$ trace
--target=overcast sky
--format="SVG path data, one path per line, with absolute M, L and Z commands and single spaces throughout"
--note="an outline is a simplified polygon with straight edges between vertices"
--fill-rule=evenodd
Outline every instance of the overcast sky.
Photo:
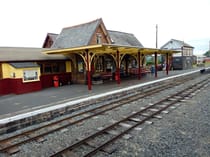
M 196 47 L 197 41 L 203 40 L 203 44 L 207 51 L 209 49 L 210 33 L 210 14 L 209 10 L 210 6 L 210 0 L 0 0 L 0 46 L 35 47 L 41 47 L 48 32 L 53 33 L 60 33 L 62 28 L 88 22 L 98 18 L 102 18 L 107 29 L 133 33 L 145 47 L 155 48 L 155 44 L 156 24 L 158 24 L 158 47 L 160 47 L 172 38 L 175 39 L 182 40 Z

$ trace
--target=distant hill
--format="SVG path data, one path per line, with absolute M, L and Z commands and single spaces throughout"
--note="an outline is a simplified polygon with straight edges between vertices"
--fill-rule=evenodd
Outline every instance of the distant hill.
M 195 55 L 199 55 L 203 54 L 210 49 L 210 38 L 207 38 L 203 39 L 199 39 L 188 41 L 185 42 L 187 43 L 194 47 L 194 53 Z

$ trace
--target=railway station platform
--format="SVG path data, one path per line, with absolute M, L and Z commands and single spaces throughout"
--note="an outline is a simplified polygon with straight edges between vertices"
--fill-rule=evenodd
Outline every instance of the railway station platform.
M 87 85 L 75 84 L 63 86 L 56 88 L 51 88 L 45 89 L 41 91 L 30 93 L 19 95 L 11 95 L 1 96 L 0 99 L 0 104 L 1 108 L 0 113 L 0 120 L 18 115 L 37 110 L 58 105 L 58 104 L 62 104 L 73 101 L 104 93 L 117 90 L 122 89 L 129 86 L 140 84 L 151 81 L 156 80 L 163 78 L 180 74 L 192 71 L 200 70 L 198 69 L 192 69 L 188 70 L 170 71 L 169 70 L 169 75 L 166 75 L 166 72 L 162 71 L 158 71 L 158 76 L 156 79 L 154 75 L 148 74 L 147 75 L 142 77 L 140 81 L 138 78 L 134 78 L 123 80 L 122 79 L 121 84 L 117 84 L 116 81 L 111 81 L 103 83 L 104 84 L 93 85 L 91 91 L 87 89 Z

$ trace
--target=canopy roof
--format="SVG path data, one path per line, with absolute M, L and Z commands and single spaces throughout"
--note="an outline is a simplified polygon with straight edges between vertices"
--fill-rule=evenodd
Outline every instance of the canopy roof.
M 131 46 L 127 46 L 108 44 L 99 44 L 95 45 L 92 45 L 76 47 L 60 49 L 52 49 L 44 51 L 47 54 L 65 54 L 63 55 L 71 54 L 75 53 L 84 52 L 87 50 L 90 52 L 97 54 L 110 54 L 115 53 L 118 51 L 122 54 L 134 54 L 139 52 L 142 54 L 147 55 L 151 55 L 155 53 L 155 52 L 158 54 L 165 54 L 170 53 L 170 54 L 174 53 L 178 53 L 181 51 L 173 50 L 160 49 L 150 48 L 146 48 Z

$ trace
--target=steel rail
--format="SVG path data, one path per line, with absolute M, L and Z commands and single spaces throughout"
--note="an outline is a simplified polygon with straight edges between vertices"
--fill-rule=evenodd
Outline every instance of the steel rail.
M 108 141 L 104 143 L 95 149 L 84 156 L 84 157 L 88 157 L 92 156 L 102 149 L 115 141 L 120 138 L 124 135 L 131 131 L 133 129 L 140 125 L 149 120 L 155 116 L 159 114 L 163 111 L 175 104 L 181 100 L 185 97 L 188 96 L 189 93 L 183 95 L 179 95 L 179 94 L 180 93 L 176 94 L 182 97 L 174 101 L 157 111 L 146 117 L 142 120 L 136 124 L 124 131 Z M 166 100 L 168 100 L 167 98 Z
M 130 99 L 126 98 L 125 100 L 121 100 L 124 102 L 120 103 L 118 101 L 118 104 L 109 108 L 106 109 L 98 112 L 96 113 L 74 121 L 64 125 L 57 128 L 55 128 L 49 131 L 47 131 L 38 135 L 32 136 L 34 137 L 30 137 L 30 133 L 34 134 L 34 131 L 40 130 L 41 129 L 46 128 L 46 126 L 34 129 L 12 137 L 10 137 L 10 139 L 3 139 L 1 142 L 0 140 L 1 145 L 0 143 L 1 147 L 3 142 L 9 141 L 12 138 L 16 138 L 20 136 L 26 136 L 31 138 L 24 139 L 24 140 L 17 143 L 10 144 L 9 146 L 5 146 L 3 143 L 4 146 L 3 148 L 0 148 L 0 152 L 5 152 L 10 149 L 14 147 L 19 146 L 21 145 L 37 139 L 41 137 L 45 136 L 49 134 L 67 127 L 71 125 L 73 125 L 81 122 L 85 120 L 89 119 L 93 117 L 101 114 L 108 111 L 124 105 L 128 103 L 132 102 L 150 95 L 162 90 L 162 88 L 161 88 L 158 90 L 148 91 L 148 94 L 145 94 L 139 97 L 133 96 L 131 96 L 135 99 Z M 70 117 L 65 119 L 66 120 L 68 120 L 76 117 L 85 114 L 96 111 L 96 110 L 107 107 L 108 106 L 101 106 L 96 108 L 80 113 L 79 113 Z M 53 123 L 53 125 L 59 124 L 60 123 L 65 120 L 63 120 L 58 122 Z M 47 125 L 47 127 L 48 127 L 52 126 L 52 124 Z M 113 102 L 112 104 L 108 104 L 109 106 L 113 105 Z M 166 86 L 162 87 L 165 88 Z M 169 89 L 171 87 L 170 85 Z M 114 103 L 116 103 L 115 101 Z
M 60 120 L 46 125 L 38 128 L 32 129 L 28 131 L 26 131 L 21 134 L 16 135 L 8 138 L 6 139 L 0 140 L 1 145 L 1 147 L 3 143 L 7 141 L 11 141 L 13 139 L 20 137 L 26 137 L 24 136 L 30 137 L 30 138 L 24 140 L 17 143 L 10 144 L 9 146 L 5 146 L 5 143 L 4 145 L 1 149 L 0 147 L 0 152 L 5 152 L 14 147 L 19 146 L 21 145 L 37 139 L 41 137 L 45 136 L 49 134 L 62 129 L 71 125 L 72 125 L 76 124 L 85 120 L 93 117 L 103 113 L 105 112 L 121 106 L 130 102 L 135 101 L 142 98 L 153 94 L 162 90 L 162 89 L 166 89 L 171 87 L 175 84 L 177 84 L 175 81 L 173 84 L 167 83 L 167 84 L 162 86 L 161 88 L 159 87 L 156 88 L 157 90 L 152 89 L 147 91 L 143 95 L 135 97 L 139 94 L 138 93 L 134 95 L 131 96 L 131 98 L 133 97 L 134 99 L 130 99 L 126 98 L 121 101 L 125 101 L 114 106 L 98 112 L 92 115 L 90 115 L 88 116 L 75 121 L 68 124 L 66 124 L 57 128 L 55 128 L 51 130 L 32 137 L 29 136 L 31 135 L 29 134 L 34 134 L 34 132 L 42 129 L 48 127 L 52 127 L 50 126 L 58 124 L 66 120 L 68 120 L 87 113 L 96 111 L 97 110 L 103 108 L 105 108 L 112 105 L 117 102 L 113 102 L 104 106 L 100 106 L 93 109 L 87 110 L 89 111 L 82 112 L 66 118 Z M 185 80 L 189 80 L 189 77 L 188 79 Z M 182 81 L 183 83 L 183 80 Z
M 16 138 L 20 136 L 23 136 L 27 135 L 33 131 L 35 131 L 40 130 L 49 126 L 55 125 L 62 122 L 63 121 L 68 120 L 81 115 L 84 114 L 85 114 L 89 111 L 90 112 L 94 112 L 94 111 L 103 107 L 106 107 L 104 106 L 100 106 L 98 107 L 97 107 L 93 109 L 83 112 L 76 114 L 75 115 L 64 118 L 55 122 L 50 123 L 40 127 L 32 129 L 22 132 L 20 133 L 22 134 L 17 134 L 12 136 L 5 139 L 2 139 L 1 138 L 0 143 L 5 142 L 12 139 L 12 138 Z M 155 89 L 149 89 L 151 90 L 146 91 L 146 93 L 152 92 L 151 94 L 155 93 L 156 92 L 160 91 L 163 89 L 166 89 L 171 87 L 167 85 L 170 84 L 169 83 L 167 84 L 166 85 L 161 87 L 162 89 L 160 89 L 158 88 L 160 87 L 158 87 Z M 126 98 L 121 99 L 123 102 L 123 100 L 127 100 L 128 98 L 133 97 L 137 95 L 138 95 L 138 93 L 136 94 Z M 114 103 L 119 102 L 117 101 L 119 100 L 115 101 L 109 104 L 105 104 L 108 106 L 108 105 L 112 105 Z M 182 79 L 182 82 L 189 80 L 190 80 L 189 78 L 183 81 Z M 82 106 L 77 106 L 77 108 L 80 108 L 84 106 Z M 160 90 L 158 90 L 153 92 L 152 90 L 154 90 L 158 89 Z M 149 94 L 147 95 L 144 93 L 147 97 Z M 142 98 L 144 97 L 139 97 Z M 76 108 L 71 108 L 74 109 Z M 176 83 L 177 85 L 177 82 Z M 168 88 L 165 88 L 166 87 Z
M 162 102 L 167 101 L 171 98 L 178 95 L 178 94 L 190 89 L 191 88 L 198 85 L 193 85 L 183 90 L 178 93 L 176 93 L 172 95 L 171 96 L 161 100 L 152 105 L 147 107 L 144 109 L 140 110 L 140 111 L 129 116 L 107 127 L 99 131 L 98 132 L 91 135 L 76 143 L 54 154 L 49 157 L 55 157 L 69 150 L 71 150 L 85 143 L 89 140 L 96 137 L 97 136 L 104 133 L 105 132 L 109 130 L 118 125 L 118 124 L 128 120 L 129 119 L 138 115 L 149 109 L 150 109 L 155 106 L 162 103 Z M 175 101 L 169 105 L 152 114 L 149 118 L 145 118 L 143 122 L 140 122 L 140 124 L 153 117 L 161 112 L 167 108 L 180 101 L 183 98 L 181 98 L 176 101 Z M 87 156 L 91 156 L 92 155 L 99 150 L 100 150 L 105 146 L 108 144 L 112 143 L 113 141 L 108 142 L 104 143 L 100 148 L 96 148 L 96 150 L 87 154 Z M 118 136 L 119 136 L 120 137 L 135 127 L 132 127 L 132 128 L 127 130 L 124 134 L 120 135 L 117 136 L 112 139 L 114 140 L 118 139 Z M 184 97 L 186 96 L 190 93 L 188 93 L 183 96 Z M 205 84 L 204 82 L 200 87 Z M 135 125 L 136 128 L 136 126 L 140 125 L 138 124 L 139 125 Z

